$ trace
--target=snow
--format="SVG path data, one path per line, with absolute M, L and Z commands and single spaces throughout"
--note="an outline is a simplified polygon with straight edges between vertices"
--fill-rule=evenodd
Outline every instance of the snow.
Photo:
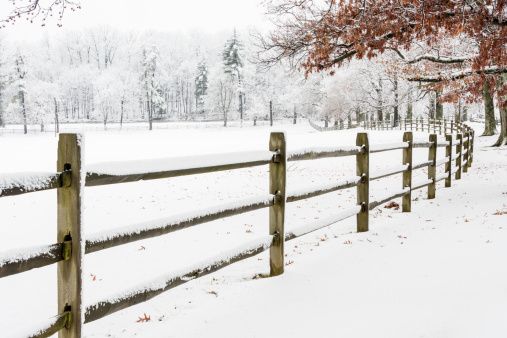
M 24 248 L 16 249 L 9 250 L 4 252 L 0 252 L 0 269 L 4 265 L 10 263 L 20 262 L 28 260 L 28 259 L 43 255 L 48 255 L 50 257 L 51 245 L 40 245 L 38 246 L 33 246 Z
M 49 318 L 42 320 L 37 319 L 28 321 L 22 326 L 18 328 L 17 337 L 36 337 L 44 331 L 49 328 L 54 324 L 55 324 L 58 318 L 56 317 Z
M 404 164 L 406 165 L 402 165 L 393 167 L 378 171 L 373 172 L 370 176 L 370 180 L 373 180 L 397 173 L 408 170 L 409 166 L 408 164 Z
M 231 261 L 232 259 L 241 254 L 248 254 L 260 248 L 264 250 L 268 249 L 271 245 L 273 240 L 273 236 L 267 235 L 258 239 L 250 241 L 232 249 L 225 250 L 219 254 L 191 266 L 185 268 L 178 271 L 174 271 L 168 274 L 164 274 L 156 278 L 140 283 L 133 287 L 116 292 L 104 299 L 96 299 L 90 296 L 86 308 L 93 308 L 98 304 L 102 302 L 107 302 L 114 303 L 138 294 L 148 291 L 154 291 L 163 289 L 173 281 L 178 278 L 182 278 L 186 280 L 194 279 L 191 277 L 185 277 L 185 275 L 198 271 L 206 271 L 212 268 Z
M 361 147 L 353 146 L 348 147 L 342 146 L 340 147 L 307 147 L 299 149 L 294 150 L 290 150 L 290 148 L 287 152 L 287 159 L 289 160 L 293 157 L 305 155 L 310 154 L 317 154 L 327 152 L 341 152 L 354 151 L 358 151 L 362 148 Z
M 449 157 L 445 157 L 437 160 L 436 161 L 435 167 L 436 165 L 437 167 L 450 161 L 450 158 Z
M 412 190 L 412 211 L 408 213 L 380 206 L 370 211 L 370 231 L 357 234 L 355 216 L 285 243 L 285 273 L 278 277 L 260 278 L 269 273 L 269 255 L 265 252 L 175 288 L 157 297 L 84 326 L 83 337 L 275 337 L 330 337 L 338 333 L 346 337 L 444 337 L 448 338 L 503 337 L 507 329 L 507 264 L 507 230 L 505 226 L 507 214 L 507 182 L 496 177 L 507 168 L 507 147 L 492 148 L 496 137 L 475 137 L 474 163 L 459 181 L 452 178 L 452 188 L 444 188 L 444 182 L 437 183 L 436 198 L 428 201 L 426 189 Z M 268 208 L 222 219 L 151 239 L 128 244 L 86 255 L 83 278 L 85 304 L 119 297 L 226 255 L 229 250 L 245 243 L 268 240 Z M 84 196 L 84 238 L 117 230 L 121 225 L 134 224 L 195 212 L 268 192 L 268 174 L 266 166 L 198 175 L 86 188 Z M 103 132 L 86 134 L 86 162 L 126 161 L 219 153 L 220 149 L 230 151 L 254 151 L 268 148 L 270 128 L 157 130 L 150 132 Z M 58 312 L 56 306 L 56 264 L 0 279 L 0 336 L 25 338 L 28 327 L 47 325 Z M 0 227 L 0 246 L 3 251 L 55 242 L 56 218 L 56 190 L 49 190 L 0 199 L 1 223 L 9 226 Z M 1 135 L 3 160 L 0 164 L 0 172 L 52 171 L 56 160 L 56 141 L 51 135 L 18 135 Z M 355 156 L 290 162 L 287 167 L 287 191 L 294 192 L 334 184 L 355 175 Z M 287 204 L 285 228 L 287 234 L 356 207 L 355 187 Z M 354 147 L 357 130 L 319 133 L 300 124 L 287 126 L 288 150 L 309 147 Z M 370 182 L 370 201 L 391 194 L 401 186 L 402 178 L 399 174 Z M 370 155 L 370 174 L 400 163 L 402 150 Z M 402 140 L 403 131 L 369 131 L 370 145 L 395 143 Z M 413 185 L 427 182 L 427 168 L 413 171 Z M 419 163 L 428 159 L 428 149 L 416 148 L 413 152 L 413 163 Z M 428 140 L 428 132 L 414 132 L 414 140 Z M 145 323 L 136 322 L 145 312 L 152 320 Z M 447 177 L 441 165 L 437 170 L 438 177 Z M 478 135 L 484 126 L 472 124 Z M 272 326 L 273 317 L 285 325 Z M 441 158 L 446 152 L 439 148 L 436 154 Z M 178 145 L 187 140 L 184 150 Z
M 216 166 L 223 166 L 231 164 L 252 162 L 259 161 L 270 161 L 273 156 L 273 152 L 267 151 L 252 151 L 248 152 L 237 152 L 222 154 L 215 154 L 162 159 L 158 159 L 138 161 L 121 161 L 91 164 L 87 166 L 88 171 L 92 173 L 111 175 L 123 175 L 149 173 L 155 172 L 172 171 L 185 169 L 209 167 Z
M 109 230 L 96 233 L 87 236 L 86 241 L 91 243 L 102 242 L 112 239 L 122 237 L 127 235 L 140 233 L 144 231 L 168 227 L 179 224 L 183 222 L 204 217 L 228 210 L 235 210 L 256 204 L 263 204 L 267 206 L 272 205 L 274 195 L 268 194 L 242 199 L 216 206 L 206 208 L 202 208 L 197 211 L 184 213 L 169 217 L 161 218 L 121 227 L 116 228 Z
M 359 183 L 362 177 L 354 176 L 355 177 L 350 177 L 341 180 L 335 183 L 316 185 L 317 186 L 312 186 L 291 190 L 287 194 L 287 198 L 294 197 L 298 197 L 310 194 L 317 191 L 323 191 L 330 190 L 337 187 L 354 183 L 355 184 Z
M 348 210 L 339 213 L 332 216 L 327 217 L 318 221 L 298 226 L 294 229 L 291 230 L 286 233 L 286 238 L 296 237 L 296 238 L 314 231 L 318 230 L 322 228 L 333 224 L 340 221 L 344 220 L 357 214 L 361 211 L 361 206 L 357 205 L 354 207 L 352 207 Z
M 370 152 L 378 152 L 392 150 L 400 148 L 406 148 L 410 147 L 408 142 L 403 142 L 384 144 L 371 144 L 371 140 L 370 143 Z
M 12 173 L 0 174 L 0 195 L 3 189 L 10 189 L 14 188 L 19 187 L 26 191 L 30 191 L 39 190 L 48 187 L 54 179 L 57 174 L 48 172 L 25 172 L 21 173 Z
M 371 198 L 369 202 L 371 207 L 372 204 L 377 204 L 380 202 L 390 199 L 391 196 L 395 196 L 396 195 L 409 193 L 411 189 L 407 187 L 403 188 L 403 189 L 392 192 L 391 192 L 388 194 L 384 194 L 372 199 Z
M 413 184 L 412 186 L 412 190 L 415 190 L 430 184 L 434 182 L 433 181 L 432 179 L 429 179 L 427 180 Z

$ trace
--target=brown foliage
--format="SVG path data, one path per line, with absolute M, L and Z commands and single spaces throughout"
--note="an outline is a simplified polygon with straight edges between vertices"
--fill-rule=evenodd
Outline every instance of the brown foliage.
M 143 317 L 139 317 L 139 320 L 135 321 L 138 322 L 147 322 L 151 320 L 151 316 L 146 316 L 146 313 L 144 313 L 144 319 Z
M 387 205 L 383 207 L 389 209 L 393 208 L 395 210 L 399 210 L 399 204 L 393 201 L 388 204 L 389 205 Z
M 506 43 L 507 39 L 507 0 L 489 0 L 479 1 L 457 0 L 450 1 L 432 0 L 375 0 L 371 1 L 357 0 L 268 0 L 268 11 L 277 28 L 266 39 L 257 37 L 262 51 L 259 57 L 266 64 L 271 64 L 287 58 L 294 67 L 307 73 L 327 71 L 333 74 L 334 68 L 342 66 L 347 60 L 377 57 L 387 51 L 394 51 L 403 64 L 403 72 L 409 80 L 427 82 L 434 89 L 448 88 L 450 92 L 443 100 L 450 100 L 467 92 L 469 102 L 480 98 L 482 86 L 488 78 L 493 84 L 502 73 L 507 73 Z M 507 95 L 507 87 L 498 88 L 501 95 Z M 449 44 L 451 40 L 455 41 L 451 49 Z M 456 50 L 464 54 L 456 56 Z

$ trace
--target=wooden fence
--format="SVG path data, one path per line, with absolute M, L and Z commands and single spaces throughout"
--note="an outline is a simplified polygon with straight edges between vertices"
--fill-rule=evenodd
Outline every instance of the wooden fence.
M 275 276 L 284 273 L 284 242 L 293 239 L 356 215 L 358 232 L 369 231 L 369 211 L 382 204 L 395 198 L 402 197 L 402 212 L 411 212 L 411 195 L 414 190 L 428 187 L 428 199 L 435 198 L 436 183 L 445 179 L 445 186 L 450 188 L 453 175 L 457 181 L 473 162 L 474 132 L 468 130 L 463 133 L 447 134 L 445 142 L 438 142 L 436 134 L 430 134 L 428 142 L 413 142 L 412 132 L 405 132 L 399 143 L 375 145 L 370 145 L 367 133 L 358 133 L 355 147 L 335 147 L 288 151 L 286 147 L 286 137 L 284 133 L 271 133 L 268 150 L 248 152 L 243 162 L 236 162 L 230 156 L 219 164 L 213 163 L 207 155 L 199 159 L 200 167 L 176 168 L 170 166 L 165 170 L 134 174 L 116 175 L 97 172 L 83 172 L 82 167 L 83 148 L 78 134 L 59 134 L 57 172 L 37 177 L 38 186 L 32 184 L 29 192 L 23 185 L 15 183 L 0 187 L 0 197 L 12 196 L 40 190 L 57 189 L 57 243 L 46 247 L 30 257 L 11 252 L 2 259 L 0 253 L 0 278 L 57 263 L 58 279 L 58 314 L 50 326 L 32 337 L 46 337 L 59 331 L 59 337 L 80 337 L 83 324 L 97 320 L 118 311 L 148 300 L 164 292 L 195 278 L 209 274 L 233 263 L 253 256 L 269 249 L 270 257 L 270 275 Z M 162 288 L 129 292 L 112 300 L 102 301 L 83 309 L 82 303 L 82 263 L 84 255 L 131 242 L 163 235 L 199 224 L 263 208 L 269 208 L 269 234 L 263 240 L 249 246 L 229 257 L 217 260 L 205 267 L 189 269 L 185 274 L 167 280 Z M 214 172 L 269 164 L 269 189 L 268 194 L 235 202 L 232 206 L 197 212 L 191 217 L 182 217 L 180 221 L 174 219 L 156 227 L 143 227 L 135 231 L 115 232 L 95 238 L 82 238 L 82 211 L 81 190 L 86 187 Z M 288 193 L 286 187 L 287 161 L 312 160 L 343 156 L 356 156 L 356 174 L 344 180 L 324 186 L 301 189 Z M 285 204 L 352 187 L 357 187 L 357 205 L 350 209 L 286 232 L 284 226 Z M 383 197 L 370 201 L 369 181 L 403 173 L 401 189 Z M 370 172 L 370 154 L 401 149 L 404 155 L 401 164 L 378 172 Z M 413 148 L 428 148 L 428 160 L 420 163 L 412 163 Z M 420 182 L 412 182 L 412 171 L 428 167 L 428 179 Z M 437 159 L 437 151 L 440 147 L 445 148 L 445 157 Z M 437 175 L 437 167 L 445 163 L 445 174 Z M 466 130 L 461 125 L 454 130 Z
M 472 131 L 470 127 L 458 122 L 458 123 L 451 119 L 421 119 L 400 119 L 396 125 L 391 121 L 374 121 L 362 122 L 361 125 L 367 130 L 397 130 L 424 131 L 438 133 L 439 135 L 451 133 L 464 133 L 468 131 Z
M 337 122 L 333 125 L 329 127 L 324 127 L 320 126 L 309 119 L 308 120 L 310 126 L 319 131 L 327 131 L 344 130 L 348 129 L 357 128 L 358 126 L 359 125 L 354 125 L 350 123 L 346 123 L 345 124 L 343 120 L 338 121 L 334 121 Z

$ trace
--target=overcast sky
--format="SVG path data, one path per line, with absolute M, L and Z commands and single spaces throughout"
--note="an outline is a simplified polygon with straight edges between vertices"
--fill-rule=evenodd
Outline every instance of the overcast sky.
M 42 36 L 43 32 L 56 32 L 60 30 L 72 30 L 99 25 L 109 25 L 124 30 L 144 30 L 185 31 L 195 28 L 200 28 L 207 31 L 214 32 L 235 27 L 239 29 L 251 26 L 262 27 L 268 26 L 263 16 L 263 10 L 260 4 L 261 0 L 109 0 L 81 0 L 82 9 L 75 12 L 67 11 L 64 16 L 62 29 L 55 26 L 57 21 L 53 19 L 43 28 L 40 24 L 40 20 L 31 24 L 19 21 L 13 26 L 9 25 L 2 30 L 8 39 L 25 39 L 29 41 L 35 40 Z M 10 1 L 0 0 L 0 13 L 3 18 L 8 14 L 13 6 Z

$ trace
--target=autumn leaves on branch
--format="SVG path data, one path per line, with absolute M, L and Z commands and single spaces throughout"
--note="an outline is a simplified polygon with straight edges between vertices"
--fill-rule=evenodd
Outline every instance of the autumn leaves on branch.
M 410 81 L 424 82 L 436 90 L 446 89 L 445 100 L 451 101 L 453 97 L 466 95 L 467 100 L 472 101 L 482 98 L 482 89 L 485 82 L 495 83 L 507 70 L 506 46 L 507 42 L 507 0 L 485 0 L 481 1 L 463 0 L 404 0 L 400 1 L 388 0 L 362 1 L 358 0 L 270 0 L 266 5 L 276 28 L 268 37 L 257 36 L 258 45 L 263 49 L 258 58 L 265 64 L 272 64 L 287 59 L 292 66 L 307 73 L 326 71 L 333 74 L 336 69 L 352 59 L 374 58 L 389 51 L 398 57 L 389 65 L 400 77 Z M 507 93 L 505 86 L 490 86 L 501 97 L 505 97 Z M 499 104 L 504 107 L 507 103 L 504 98 Z

